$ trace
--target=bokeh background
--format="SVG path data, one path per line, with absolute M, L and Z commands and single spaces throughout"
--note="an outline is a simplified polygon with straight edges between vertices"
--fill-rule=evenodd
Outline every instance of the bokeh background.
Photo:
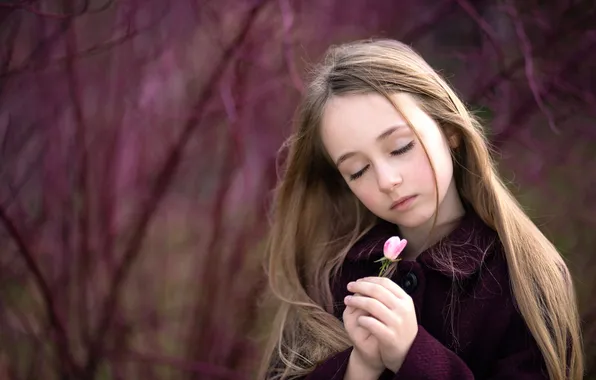
M 412 45 L 452 83 L 470 107 L 484 120 L 503 174 L 530 215 L 560 249 L 575 277 L 583 322 L 588 378 L 596 379 L 596 306 L 594 302 L 596 261 L 596 2 L 592 0 L 515 1 L 430 0 L 370 1 L 320 0 L 1 0 L 0 5 L 0 379 L 250 379 L 259 353 L 252 336 L 268 326 L 255 300 L 265 285 L 259 261 L 262 240 L 268 225 L 267 210 L 283 154 L 279 148 L 289 133 L 307 69 L 332 44 L 370 37 L 393 37 Z

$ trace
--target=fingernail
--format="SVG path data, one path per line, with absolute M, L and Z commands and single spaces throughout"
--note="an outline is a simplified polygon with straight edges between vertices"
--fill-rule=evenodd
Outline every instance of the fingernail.
M 344 302 L 349 302 L 351 298 L 351 296 L 346 296 L 344 300 Z
M 347 288 L 350 289 L 354 284 L 354 282 L 350 282 L 347 284 Z

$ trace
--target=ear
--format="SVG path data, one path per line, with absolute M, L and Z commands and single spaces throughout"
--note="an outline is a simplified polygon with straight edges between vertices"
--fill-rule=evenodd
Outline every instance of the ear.
M 459 134 L 454 133 L 449 137 L 448 138 L 449 145 L 451 149 L 455 149 L 459 147 L 461 138 Z
M 445 132 L 446 132 L 446 136 L 448 143 L 448 144 L 451 149 L 455 149 L 459 147 L 461 140 L 461 135 L 454 129 L 456 128 L 447 128 Z

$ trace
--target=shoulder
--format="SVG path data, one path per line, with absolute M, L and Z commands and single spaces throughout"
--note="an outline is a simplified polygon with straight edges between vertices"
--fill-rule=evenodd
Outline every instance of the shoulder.
M 508 276 L 506 255 L 498 233 L 482 221 L 476 213 L 469 211 L 457 228 L 439 242 L 419 256 L 418 261 L 424 266 L 433 271 L 437 271 L 445 276 L 452 278 L 457 282 L 463 282 L 475 278 L 481 277 L 485 274 L 492 274 L 502 278 Z

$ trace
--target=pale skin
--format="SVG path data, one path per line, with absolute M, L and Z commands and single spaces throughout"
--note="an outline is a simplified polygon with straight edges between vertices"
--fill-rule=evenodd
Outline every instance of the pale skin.
M 351 339 L 359 344 L 356 352 L 375 369 L 379 376 L 386 367 L 394 372 L 398 371 L 418 331 L 418 326 L 413 303 L 411 297 L 401 288 L 388 278 L 378 277 L 367 277 L 348 284 L 348 290 L 359 295 L 345 297 L 346 309 L 344 313 L 344 322 Z
M 413 124 L 422 141 L 418 139 L 399 112 L 383 96 L 373 93 L 349 95 L 331 98 L 324 112 L 321 133 L 324 146 L 353 193 L 374 214 L 398 226 L 400 237 L 408 240 L 408 245 L 402 255 L 402 259 L 413 260 L 426 248 L 455 228 L 464 211 L 453 177 L 453 163 L 449 150 L 458 147 L 459 140 L 456 135 L 447 135 L 430 117 L 419 108 L 414 98 L 406 94 L 394 94 L 392 98 Z M 418 324 L 412 299 L 404 290 L 388 278 L 368 277 L 348 284 L 348 289 L 353 295 L 344 300 L 346 307 L 343 317 L 345 327 L 354 346 L 345 379 L 376 379 L 387 368 L 394 372 L 399 370 L 418 332 Z M 428 157 L 424 152 L 422 144 L 426 147 L 436 172 L 435 180 Z M 437 213 L 437 223 L 429 240 L 434 213 Z M 393 207 L 400 199 L 412 199 L 398 207 Z M 437 211 L 435 181 L 438 187 L 439 206 Z

